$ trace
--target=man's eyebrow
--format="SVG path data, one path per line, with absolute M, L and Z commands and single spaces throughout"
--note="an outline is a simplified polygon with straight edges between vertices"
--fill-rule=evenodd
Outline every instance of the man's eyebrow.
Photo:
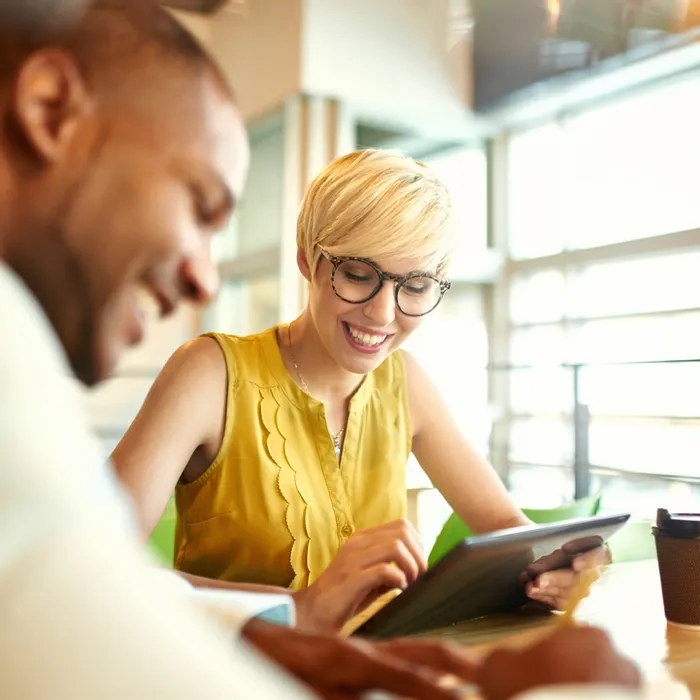
M 200 201 L 202 205 L 211 210 L 211 213 L 223 215 L 234 212 L 239 200 L 222 173 L 210 166 L 193 165 L 187 162 L 180 161 L 173 165 L 173 170 L 187 185 Z M 212 190 L 217 193 L 212 196 Z
M 206 174 L 206 183 L 197 178 L 189 178 L 190 185 L 203 206 L 207 209 L 207 213 L 213 216 L 223 216 L 233 212 L 237 204 L 237 200 L 236 196 L 221 174 L 215 171 L 211 171 Z
M 215 177 L 220 193 L 221 193 L 220 202 L 216 208 L 223 213 L 232 213 L 235 209 L 237 205 L 237 198 L 231 188 L 220 173 L 216 173 Z

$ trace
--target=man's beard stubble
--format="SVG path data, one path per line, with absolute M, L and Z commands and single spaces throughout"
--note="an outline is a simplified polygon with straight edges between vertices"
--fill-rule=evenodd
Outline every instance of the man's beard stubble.
M 51 233 L 41 241 L 41 256 L 34 253 L 39 246 L 34 242 L 25 255 L 15 255 L 7 259 L 7 263 L 17 273 L 37 299 L 57 335 L 76 378 L 87 386 L 92 386 L 100 380 L 97 365 L 97 343 L 95 323 L 96 311 L 92 306 L 88 283 L 80 264 L 65 246 L 61 245 L 62 240 L 59 234 Z
M 106 138 L 106 133 L 96 142 L 88 155 L 88 163 L 81 176 L 67 187 L 49 219 L 28 219 L 25 235 L 16 236 L 17 243 L 6 258 L 8 264 L 25 283 L 40 304 L 59 338 L 67 359 L 77 379 L 87 386 L 94 386 L 100 379 L 98 355 L 97 322 L 99 312 L 90 289 L 88 265 L 68 246 L 65 228 L 99 160 Z

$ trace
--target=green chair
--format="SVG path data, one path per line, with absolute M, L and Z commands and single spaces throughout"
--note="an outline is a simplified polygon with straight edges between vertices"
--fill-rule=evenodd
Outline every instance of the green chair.
M 148 547 L 158 560 L 171 568 L 174 564 L 175 531 L 176 517 L 176 511 L 173 499 L 168 504 L 161 519 L 152 534 L 148 541 Z
M 652 531 L 652 520 L 643 520 L 629 522 L 611 537 L 608 543 L 611 553 L 613 563 L 620 563 L 649 560 L 657 558 L 655 543 Z
M 575 518 L 592 516 L 598 513 L 600 506 L 601 494 L 581 499 L 565 505 L 550 509 L 523 509 L 524 514 L 535 523 L 540 524 L 552 523 Z M 474 534 L 454 512 L 446 522 L 437 538 L 428 558 L 430 568 L 442 558 L 460 542 Z

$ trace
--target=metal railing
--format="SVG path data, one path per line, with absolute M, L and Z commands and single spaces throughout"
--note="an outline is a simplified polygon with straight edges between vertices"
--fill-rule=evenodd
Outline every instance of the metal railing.
M 615 419 L 642 423 L 650 421 L 657 425 L 687 425 L 688 430 L 696 429 L 700 441 L 700 392 L 698 396 L 698 415 L 688 415 L 687 409 L 676 414 L 670 412 L 616 413 L 593 412 L 585 399 L 585 375 L 597 369 L 672 366 L 700 367 L 700 358 L 623 362 L 545 364 L 521 365 L 491 365 L 486 368 L 491 382 L 497 376 L 509 375 L 505 382 L 500 382 L 500 395 L 492 395 L 492 402 L 501 409 L 501 415 L 495 419 L 490 441 L 490 454 L 495 466 L 507 482 L 511 466 L 546 466 L 570 468 L 573 474 L 575 499 L 591 495 L 592 476 L 600 476 L 654 479 L 700 483 L 700 457 L 696 474 L 678 473 L 665 469 L 654 472 L 647 469 L 635 471 L 634 464 L 596 464 L 591 462 L 591 427 L 594 420 Z M 513 411 L 511 403 L 512 378 L 519 371 L 550 373 L 558 371 L 569 372 L 570 407 L 552 411 L 571 423 L 572 428 L 571 461 L 558 464 L 546 464 L 536 461 L 511 460 L 509 449 L 513 422 L 524 417 L 536 420 L 544 416 L 544 412 L 533 411 L 525 413 Z M 683 386 L 678 388 L 679 397 L 691 389 Z

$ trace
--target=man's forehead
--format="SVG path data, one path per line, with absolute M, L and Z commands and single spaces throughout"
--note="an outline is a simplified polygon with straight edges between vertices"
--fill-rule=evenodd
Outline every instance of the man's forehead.
M 134 102 L 140 124 L 146 127 L 142 133 L 170 162 L 172 167 L 190 179 L 217 179 L 230 191 L 234 201 L 240 198 L 248 171 L 249 149 L 244 123 L 233 100 L 220 83 L 206 74 L 193 75 L 191 79 L 173 79 L 167 85 L 162 83 L 156 91 L 139 90 Z
M 212 168 L 231 191 L 236 201 L 241 197 L 248 171 L 250 156 L 250 149 L 243 119 L 234 103 L 218 89 L 214 88 L 216 94 L 208 95 L 203 106 L 203 153 Z

